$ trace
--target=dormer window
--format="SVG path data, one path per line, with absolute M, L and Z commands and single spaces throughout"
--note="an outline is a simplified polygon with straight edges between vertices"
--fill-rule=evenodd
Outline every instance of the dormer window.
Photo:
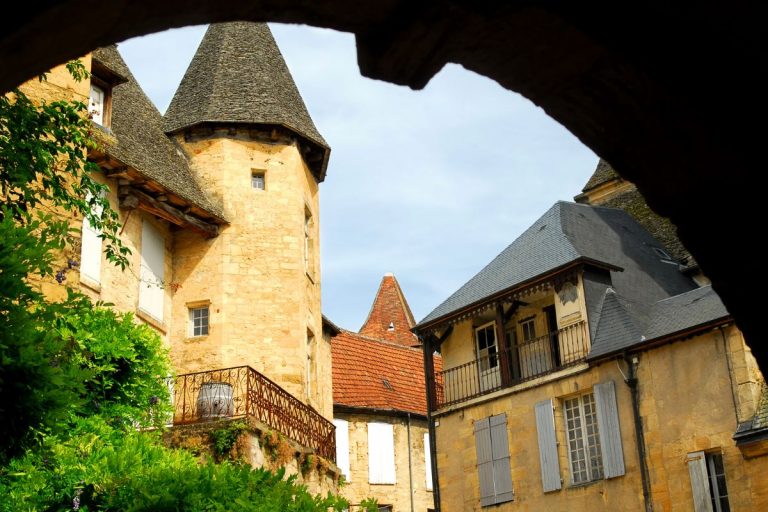
M 92 74 L 91 79 L 90 92 L 88 106 L 88 112 L 93 122 L 108 129 L 111 123 L 111 88 L 107 83 L 96 76 Z

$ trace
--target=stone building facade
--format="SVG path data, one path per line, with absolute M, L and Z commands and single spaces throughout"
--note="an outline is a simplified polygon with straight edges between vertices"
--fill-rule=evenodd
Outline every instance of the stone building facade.
M 415 322 L 398 282 L 393 275 L 387 274 L 383 278 L 366 321 L 358 333 L 337 328 L 328 322 L 327 328 L 332 331 L 334 422 L 336 426 L 337 463 L 346 478 L 340 492 L 354 505 L 369 497 L 377 499 L 381 510 L 425 512 L 434 508 L 429 450 L 430 443 L 427 423 L 422 351 L 418 340 L 410 330 Z M 440 359 L 435 355 L 435 365 L 440 369 Z
M 251 386 L 255 375 L 272 387 L 273 406 L 301 412 L 303 425 L 292 429 L 266 424 L 301 444 L 311 438 L 314 450 L 326 449 L 332 467 L 333 441 L 330 343 L 323 337 L 320 295 L 319 226 L 319 184 L 324 180 L 330 149 L 313 123 L 267 25 L 243 22 L 210 25 L 165 115 L 161 115 L 140 88 L 115 46 L 98 49 L 81 59 L 92 76 L 76 83 L 62 66 L 49 72 L 47 81 L 24 84 L 23 89 L 37 100 L 74 99 L 88 103 L 99 148 L 89 152 L 88 159 L 101 167 L 96 179 L 109 186 L 108 199 L 122 222 L 121 242 L 132 251 L 125 271 L 107 262 L 99 234 L 81 219 L 71 218 L 73 227 L 81 228 L 79 246 L 70 249 L 81 265 L 68 274 L 68 284 L 75 283 L 94 300 L 108 302 L 156 329 L 168 346 L 177 377 L 174 390 L 177 421 L 187 423 L 201 420 L 201 392 L 217 386 L 224 404 L 214 417 L 259 415 L 244 385 Z M 64 288 L 54 283 L 43 283 L 51 297 L 61 296 Z M 251 368 L 238 372 L 205 373 L 233 367 Z
M 689 265 L 683 265 L 629 213 L 619 209 L 559 202 L 483 269 L 415 327 L 428 351 L 440 348 L 444 370 L 427 372 L 441 510 L 625 510 L 688 511 L 761 510 L 768 507 L 767 402 L 764 381 L 738 328 L 712 288 L 696 284 Z

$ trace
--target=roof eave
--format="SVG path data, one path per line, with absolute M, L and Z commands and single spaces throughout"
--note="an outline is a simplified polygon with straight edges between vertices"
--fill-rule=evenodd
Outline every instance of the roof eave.
M 640 341 L 634 344 L 596 356 L 587 356 L 587 361 L 591 363 L 599 362 L 619 356 L 627 352 L 642 350 L 647 350 L 665 344 L 691 337 L 712 329 L 723 326 L 733 322 L 731 315 L 727 315 L 716 319 L 685 329 L 647 340 Z
M 337 403 L 334 403 L 333 407 L 334 413 L 338 412 L 342 413 L 357 414 L 362 414 L 377 415 L 395 417 L 408 417 L 426 420 L 427 418 L 425 413 L 410 410 L 391 408 L 384 408 L 361 406 L 358 405 L 354 406 Z

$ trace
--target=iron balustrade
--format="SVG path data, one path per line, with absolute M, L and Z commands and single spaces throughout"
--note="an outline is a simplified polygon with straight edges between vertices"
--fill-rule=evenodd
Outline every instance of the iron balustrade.
M 436 399 L 436 408 L 459 403 L 571 366 L 585 360 L 588 352 L 588 339 L 585 322 L 582 321 L 532 339 L 523 341 L 503 351 L 497 351 L 477 359 L 437 373 L 435 377 Z M 504 368 L 508 369 L 509 375 L 501 374 Z
M 252 417 L 305 447 L 314 449 L 318 455 L 335 462 L 336 455 L 335 438 L 335 426 L 309 406 L 303 403 L 265 376 L 249 366 L 242 366 L 178 375 L 171 384 L 174 410 L 173 425 L 179 425 L 209 421 L 220 418 L 233 418 Z

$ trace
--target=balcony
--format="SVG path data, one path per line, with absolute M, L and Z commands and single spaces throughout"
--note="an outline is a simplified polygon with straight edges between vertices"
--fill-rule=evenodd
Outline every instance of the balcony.
M 582 321 L 518 344 L 505 350 L 493 353 L 470 362 L 444 370 L 436 375 L 436 409 L 459 403 L 569 367 L 585 360 L 588 352 L 588 338 L 586 330 L 586 323 Z
M 178 375 L 172 383 L 172 390 L 174 410 L 173 425 L 181 425 L 222 419 L 251 417 L 307 448 L 314 449 L 317 454 L 335 463 L 335 426 L 311 407 L 301 402 L 261 373 L 248 366 L 241 366 L 232 368 Z

